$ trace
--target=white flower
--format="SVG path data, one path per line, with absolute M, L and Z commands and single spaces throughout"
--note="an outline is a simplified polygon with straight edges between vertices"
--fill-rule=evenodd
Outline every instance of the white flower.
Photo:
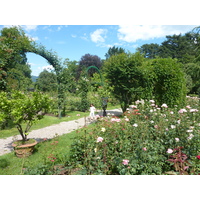
M 198 112 L 198 110 L 196 109 L 190 109 L 190 112 Z
M 187 139 L 189 140 L 193 138 L 195 136 L 192 134 L 191 133 Z
M 175 125 L 171 125 L 172 130 L 173 129 L 177 127 Z
M 134 123 L 136 124 L 133 124 L 134 127 L 138 127 L 138 124 Z
M 165 103 L 161 105 L 161 107 L 168 108 L 167 103 L 166 105 Z
M 168 153 L 170 154 L 174 152 L 173 151 L 172 149 L 168 149 L 167 152 Z
M 104 132 L 107 130 L 105 128 L 101 128 L 101 131 Z
M 170 114 L 174 114 L 173 110 L 172 112 L 171 110 Z
M 179 138 L 175 138 L 176 142 L 179 142 Z
M 192 130 L 188 130 L 185 132 L 189 132 L 189 133 L 194 131 Z
M 155 103 L 155 101 L 153 100 L 151 100 L 148 102 Z
M 151 119 L 150 123 L 154 123 L 153 119 L 152 121 Z

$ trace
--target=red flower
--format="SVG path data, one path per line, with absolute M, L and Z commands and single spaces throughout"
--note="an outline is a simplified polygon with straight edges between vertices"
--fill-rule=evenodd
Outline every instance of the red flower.
M 199 155 L 195 157 L 199 158 L 197 159 L 200 159 L 200 155 Z

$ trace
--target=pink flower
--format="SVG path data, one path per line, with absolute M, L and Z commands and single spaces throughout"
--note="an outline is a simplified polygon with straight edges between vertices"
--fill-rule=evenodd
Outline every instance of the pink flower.
M 130 105 L 131 108 L 137 108 L 137 106 L 135 105 Z
M 127 165 L 128 165 L 129 160 L 125 159 L 124 159 L 122 163 L 122 164 Z
M 80 114 L 78 114 L 75 116 L 80 116 Z
M 103 138 L 102 137 L 98 137 L 97 140 L 97 142 L 102 142 L 103 140 Z
M 127 118 L 125 118 L 125 121 L 129 121 L 129 119 Z
M 145 151 L 148 149 L 145 147 L 142 149 Z
M 170 154 L 174 152 L 173 151 L 172 149 L 168 149 L 167 152 L 168 153 Z
M 154 125 L 154 129 L 155 127 L 157 130 L 158 126 L 159 125 Z
M 189 166 L 185 166 L 184 169 L 185 170 L 189 168 Z
M 197 159 L 200 159 L 200 155 L 199 155 L 195 157 L 199 158 Z
M 187 110 L 185 109 L 181 109 L 177 112 L 180 113 L 181 113 L 181 114 L 185 112 L 187 112 Z

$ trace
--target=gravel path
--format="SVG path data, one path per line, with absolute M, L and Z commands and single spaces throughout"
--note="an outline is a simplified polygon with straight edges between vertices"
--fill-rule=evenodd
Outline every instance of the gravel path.
M 34 130 L 29 133 L 28 138 L 33 138 L 37 140 L 39 142 L 45 138 L 48 139 L 55 137 L 55 135 L 61 135 L 69 133 L 75 130 L 91 123 L 88 119 L 89 118 L 79 118 L 81 119 L 66 122 L 62 122 L 58 124 L 49 126 L 47 127 L 36 130 Z M 16 136 L 12 136 L 4 139 L 0 139 L 0 156 L 11 152 L 13 151 L 13 147 L 10 145 L 16 140 L 20 140 L 22 136 L 18 135 Z M 109 110 L 108 109 L 107 114 L 114 115 L 118 115 L 122 114 L 122 113 L 121 109 L 115 109 L 113 110 Z M 101 116 L 102 115 L 102 111 L 101 110 L 98 114 Z

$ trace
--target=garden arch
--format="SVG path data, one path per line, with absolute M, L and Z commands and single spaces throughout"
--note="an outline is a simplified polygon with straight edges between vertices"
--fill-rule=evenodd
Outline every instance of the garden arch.
M 62 63 L 60 58 L 57 56 L 56 52 L 46 50 L 46 48 L 42 45 L 37 45 L 35 42 L 31 47 L 30 49 L 26 50 L 26 52 L 34 53 L 46 59 L 50 65 L 52 65 L 55 70 L 56 75 L 57 79 L 58 91 L 58 115 L 60 119 L 62 117 L 61 114 L 63 106 L 64 98 L 64 88 L 61 83 L 62 80 L 61 73 L 63 69 Z

